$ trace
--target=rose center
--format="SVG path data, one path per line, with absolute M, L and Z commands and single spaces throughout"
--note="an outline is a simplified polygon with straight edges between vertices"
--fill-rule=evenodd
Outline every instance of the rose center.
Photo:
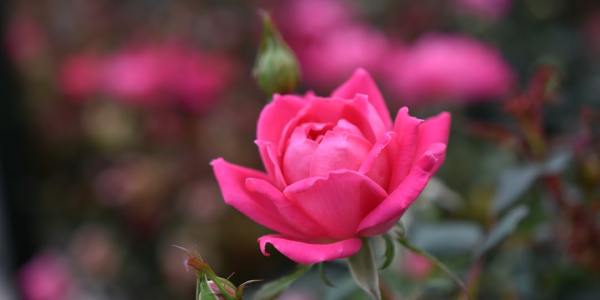
M 337 123 L 305 123 L 295 128 L 289 140 L 283 159 L 283 169 L 286 179 L 291 183 L 312 176 L 326 176 L 329 172 L 342 169 L 353 170 L 358 170 L 368 153 L 372 145 L 362 134 L 358 128 L 344 119 L 340 119 Z

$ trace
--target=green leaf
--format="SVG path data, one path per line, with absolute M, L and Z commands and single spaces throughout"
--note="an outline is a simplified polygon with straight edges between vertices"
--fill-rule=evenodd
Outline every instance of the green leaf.
M 335 286 L 330 280 L 325 272 L 324 267 L 324 263 L 320 263 L 318 266 L 320 277 L 321 280 L 326 286 L 331 287 L 335 287 Z
M 387 268 L 392 262 L 394 258 L 395 254 L 395 245 L 390 235 L 388 234 L 384 234 L 383 236 L 385 243 L 385 247 L 384 260 L 382 264 L 379 268 L 379 270 L 382 270 Z
M 465 285 L 461 279 L 453 272 L 442 262 L 438 259 L 425 251 L 410 243 L 404 234 L 400 233 L 398 235 L 398 242 L 403 246 L 409 250 L 428 259 L 432 263 L 447 274 L 461 289 L 468 299 L 469 299 L 468 291 Z
M 499 244 L 509 235 L 514 231 L 519 223 L 527 216 L 529 212 L 528 208 L 523 205 L 519 205 L 510 211 L 492 228 L 484 242 L 480 248 L 476 251 L 475 256 L 480 257 L 487 252 Z
M 359 287 L 372 297 L 372 299 L 381 300 L 381 295 L 379 285 L 379 276 L 378 271 L 375 265 L 375 258 L 372 252 L 369 240 L 367 239 L 363 239 L 363 245 L 358 253 L 348 258 L 348 262 L 352 276 Z
M 484 238 L 483 231 L 478 224 L 473 222 L 457 221 L 445 221 L 432 224 L 426 223 L 415 226 L 411 229 L 410 239 L 411 243 L 417 247 L 424 250 L 433 255 L 442 256 L 455 256 L 468 255 L 472 254 L 474 249 L 483 242 Z
M 294 272 L 276 280 L 267 283 L 262 286 L 257 292 L 254 296 L 254 300 L 270 300 L 274 299 L 289 287 L 293 283 L 308 271 L 311 269 L 312 265 L 299 265 Z
M 496 193 L 492 202 L 492 207 L 494 214 L 498 215 L 516 203 L 524 193 L 530 188 L 537 178 L 543 174 L 543 168 L 537 164 L 530 164 L 528 165 L 507 169 L 501 173 Z

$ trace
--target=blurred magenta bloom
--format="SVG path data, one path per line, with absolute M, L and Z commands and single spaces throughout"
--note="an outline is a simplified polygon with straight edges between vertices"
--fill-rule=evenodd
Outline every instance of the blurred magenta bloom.
M 347 1 L 331 0 L 293 0 L 285 2 L 278 10 L 275 17 L 282 30 L 288 34 L 292 35 L 292 38 L 304 41 L 312 39 L 320 39 L 323 34 L 328 34 L 332 31 L 350 24 L 354 24 L 355 9 Z
M 357 11 L 348 1 L 330 0 L 296 0 L 286 2 L 276 13 L 276 19 L 282 30 L 285 39 L 296 53 L 301 64 L 303 75 L 303 79 L 311 85 L 323 88 L 330 88 L 351 75 L 356 68 L 363 67 L 377 73 L 388 46 L 385 36 L 367 23 L 361 21 L 357 16 Z
M 101 87 L 102 74 L 102 69 L 104 65 L 103 59 L 97 55 L 89 53 L 83 53 L 67 57 L 63 62 L 60 70 L 59 79 L 59 87 L 65 96 L 78 101 L 84 100 L 98 92 Z
M 211 163 L 225 201 L 258 223 L 277 232 L 259 238 L 261 251 L 267 256 L 266 245 L 271 244 L 284 255 L 298 263 L 309 264 L 351 256 L 361 249 L 361 237 L 377 235 L 389 230 L 418 196 L 444 161 L 450 125 L 450 115 L 446 113 L 424 120 L 410 116 L 406 107 L 399 110 L 394 124 L 380 91 L 368 73 L 359 68 L 351 78 L 327 97 L 320 97 L 310 94 L 303 96 L 274 94 L 272 102 L 263 108 L 258 121 L 256 142 L 267 173 L 232 164 L 219 157 Z
M 74 99 L 84 99 L 92 96 L 97 92 L 118 101 L 136 105 L 150 105 L 177 104 L 191 110 L 201 112 L 211 105 L 225 89 L 233 74 L 234 65 L 226 56 L 206 54 L 195 48 L 187 47 L 182 44 L 173 43 L 165 45 L 138 45 L 124 48 L 110 55 L 99 57 L 85 54 L 72 56 L 64 61 L 60 74 L 61 88 L 64 94 Z
M 371 70 L 378 70 L 387 51 L 388 46 L 385 36 L 381 33 L 371 28 L 364 26 L 357 25 L 344 27 L 330 32 L 330 35 L 310 45 L 299 51 L 299 56 L 308 81 L 317 85 L 328 85 L 338 82 L 351 75 L 357 67 L 362 66 Z
M 512 87 L 514 75 L 509 66 L 497 50 L 476 40 L 464 36 L 433 34 L 424 37 L 417 41 L 415 45 L 407 49 L 401 49 L 399 57 L 391 57 L 386 76 L 390 89 L 398 95 L 401 101 L 412 103 L 417 103 L 433 101 L 446 101 L 465 102 L 495 99 L 506 95 Z
M 42 253 L 35 257 L 24 266 L 22 268 L 19 273 L 19 282 L 22 294 L 25 300 L 61 300 L 68 299 L 72 286 L 72 275 L 66 262 L 59 256 L 55 253 L 49 252 Z
M 507 14 L 511 7 L 512 0 L 455 0 L 456 9 L 463 10 L 468 13 L 478 16 L 483 19 L 487 19 L 496 20 L 501 18 Z
M 433 268 L 433 264 L 425 257 L 414 253 L 408 250 L 403 257 L 403 269 L 406 274 L 411 278 L 417 280 L 421 280 L 428 276 L 431 272 Z

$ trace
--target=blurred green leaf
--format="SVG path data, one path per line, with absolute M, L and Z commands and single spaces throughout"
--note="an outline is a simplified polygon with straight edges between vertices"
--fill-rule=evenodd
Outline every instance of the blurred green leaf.
M 509 235 L 515 230 L 520 222 L 527 216 L 529 212 L 528 208 L 523 205 L 520 205 L 509 211 L 493 228 L 492 228 L 483 244 L 476 252 L 476 257 L 479 257 L 498 245 Z
M 419 197 L 425 199 L 430 200 L 423 203 L 427 203 L 430 201 L 434 202 L 438 206 L 445 210 L 454 212 L 460 210 L 464 205 L 464 200 L 460 196 L 460 195 L 451 189 L 440 179 L 436 177 L 432 177 L 429 182 Z
M 335 285 L 331 282 L 326 273 L 324 263 L 320 263 L 318 266 L 320 278 L 321 280 L 326 286 L 331 287 L 335 287 Z
M 401 231 L 398 231 L 398 236 L 397 241 L 403 246 L 409 250 L 417 254 L 427 258 L 428 260 L 446 273 L 461 289 L 465 295 L 469 298 L 468 291 L 465 285 L 461 279 L 445 265 L 445 264 L 435 257 L 411 243 Z
M 435 224 L 420 224 L 411 229 L 410 233 L 411 241 L 418 247 L 436 255 L 442 255 L 446 256 L 470 253 L 483 239 L 483 233 L 479 225 L 469 222 L 443 222 Z
M 572 153 L 566 150 L 558 150 L 551 154 L 549 158 L 544 163 L 533 163 L 523 166 L 506 169 L 501 175 L 496 193 L 494 197 L 492 207 L 494 214 L 498 215 L 516 203 L 520 198 L 532 185 L 540 176 L 548 174 L 556 174 L 562 172 L 569 164 L 572 158 Z
M 395 254 L 395 245 L 390 235 L 389 234 L 385 234 L 382 236 L 385 242 L 385 247 L 384 260 L 382 264 L 379 268 L 379 270 L 382 270 L 387 268 L 392 262 L 394 258 Z
M 299 265 L 294 272 L 285 276 L 265 284 L 258 290 L 254 296 L 254 300 L 268 300 L 275 299 L 292 284 L 307 272 L 311 269 L 312 265 Z
M 359 252 L 348 259 L 348 263 L 352 276 L 359 287 L 365 291 L 372 299 L 381 300 L 381 295 L 379 285 L 379 275 L 376 266 L 375 258 L 372 251 L 369 239 L 363 239 L 363 244 Z
M 531 164 L 522 167 L 506 169 L 501 174 L 497 190 L 493 200 L 492 207 L 494 214 L 499 214 L 515 203 L 531 186 L 535 181 L 543 172 L 543 168 L 535 164 Z
M 572 153 L 567 150 L 563 149 L 557 151 L 552 154 L 548 160 L 544 163 L 543 168 L 544 174 L 555 174 L 560 173 L 566 169 L 570 162 L 572 158 Z

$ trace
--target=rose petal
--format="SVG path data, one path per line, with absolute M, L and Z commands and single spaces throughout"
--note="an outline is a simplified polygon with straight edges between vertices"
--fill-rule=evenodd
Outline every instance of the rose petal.
M 359 129 L 364 137 L 368 140 L 374 143 L 381 136 L 387 132 L 387 130 L 374 108 L 363 94 L 359 94 L 351 100 L 339 98 L 325 98 L 313 96 L 307 96 L 308 103 L 286 126 L 282 134 L 282 139 L 280 142 L 278 149 L 285 149 L 286 143 L 295 129 L 305 123 L 331 123 L 336 124 L 339 120 L 344 119 Z
M 329 130 L 326 134 L 314 152 L 310 164 L 310 176 L 325 176 L 331 171 L 344 169 L 349 170 L 357 170 L 367 155 L 371 146 L 369 142 L 361 136 L 350 134 L 341 130 Z
M 440 143 L 447 145 L 448 141 L 451 122 L 451 115 L 446 112 L 442 112 L 436 116 L 426 119 L 423 123 L 419 125 L 419 140 L 418 145 L 416 151 L 416 157 L 420 157 L 422 153 L 428 150 L 431 144 Z M 441 156 L 442 164 L 445 159 L 445 151 L 442 157 Z
M 322 244 L 310 243 L 292 240 L 287 239 L 283 237 L 275 235 L 265 235 L 258 239 L 261 252 L 266 256 L 270 256 L 266 249 L 266 245 L 271 244 L 281 253 L 290 259 L 300 264 L 311 264 L 343 258 L 351 256 L 358 252 L 361 247 L 361 240 L 357 238 L 352 238 L 328 244 Z
M 291 236 L 300 236 L 300 234 L 290 226 L 280 216 L 274 204 L 270 202 L 259 194 L 246 189 L 245 182 L 247 178 L 255 178 L 268 180 L 265 174 L 254 170 L 231 164 L 219 157 L 211 162 L 215 176 L 220 187 L 225 203 L 235 208 L 256 222 L 272 230 Z
M 258 120 L 257 129 L 257 139 L 270 142 L 274 145 L 278 145 L 282 132 L 286 125 L 308 102 L 301 97 L 293 95 L 281 95 L 275 94 L 273 97 L 273 101 L 265 106 L 261 112 Z
M 303 124 L 306 126 L 297 127 L 290 138 L 289 143 L 283 157 L 283 169 L 284 175 L 287 180 L 287 182 L 292 183 L 310 176 L 310 163 L 314 153 L 318 146 L 317 142 L 311 139 L 307 138 L 308 131 L 320 125 L 318 128 L 326 126 L 322 123 L 311 123 L 307 124 Z
M 294 203 L 285 198 L 281 191 L 279 190 L 266 180 L 254 178 L 246 178 L 246 188 L 250 191 L 257 193 L 275 205 L 276 209 L 284 220 L 297 231 L 302 233 L 302 237 L 307 238 L 312 238 L 316 239 L 326 237 L 324 230 L 319 225 Z
M 368 236 L 380 234 L 387 231 L 394 225 L 404 212 L 420 194 L 427 184 L 429 180 L 443 162 L 443 158 L 445 154 L 446 145 L 441 143 L 435 143 L 430 146 L 416 162 L 407 176 L 398 186 L 382 203 L 369 213 L 367 217 L 361 222 L 358 229 L 361 235 L 368 235 Z
M 419 139 L 419 125 L 424 121 L 409 115 L 408 107 L 404 107 L 399 110 L 395 121 L 394 130 L 396 133 L 396 137 L 395 141 L 391 146 L 393 153 L 394 151 L 393 158 L 394 166 L 392 170 L 388 191 L 393 191 L 409 172 L 414 161 Z
M 353 99 L 356 94 L 366 94 L 370 102 L 375 108 L 387 129 L 392 127 L 392 121 L 384 99 L 374 81 L 366 70 L 359 68 L 354 73 L 351 78 L 335 90 L 332 94 L 333 97 L 339 97 L 349 99 Z
M 255 140 L 255 144 L 259 147 L 259 153 L 264 166 L 267 172 L 274 183 L 278 188 L 283 189 L 287 184 L 286 180 L 283 174 L 275 148 L 276 146 L 270 142 L 259 140 Z
M 329 173 L 327 177 L 311 177 L 292 184 L 284 190 L 284 195 L 305 211 L 312 218 L 334 239 L 343 239 L 355 236 L 358 225 L 368 213 L 386 198 L 387 194 L 383 189 L 369 178 L 355 171 L 342 170 Z
M 389 166 L 390 152 L 388 146 L 395 136 L 395 132 L 388 132 L 374 145 L 362 163 L 359 169 L 359 173 L 365 174 L 372 179 L 382 187 L 387 187 L 390 176 L 390 164 Z

